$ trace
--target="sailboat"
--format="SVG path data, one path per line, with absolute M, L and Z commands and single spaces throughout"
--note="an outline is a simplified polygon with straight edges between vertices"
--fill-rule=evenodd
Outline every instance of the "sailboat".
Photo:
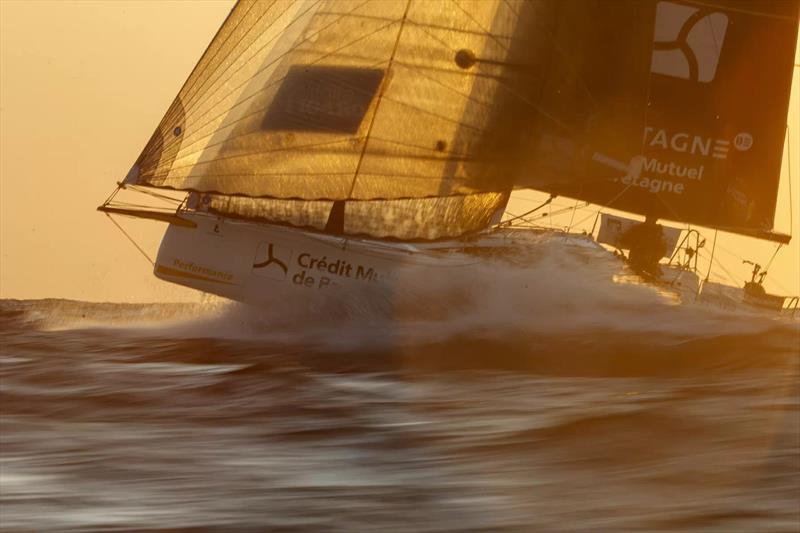
M 107 214 L 153 219 L 169 223 L 154 263 L 154 275 L 164 280 L 239 301 L 274 305 L 276 291 L 358 290 L 391 285 L 406 268 L 444 269 L 473 264 L 493 248 L 513 249 L 531 245 L 524 232 L 504 212 L 513 190 L 531 189 L 625 212 L 779 242 L 790 239 L 773 228 L 800 10 L 800 1 L 710 0 L 242 0 L 236 3 L 124 180 L 98 209 Z M 146 208 L 119 200 L 122 190 L 178 201 L 169 209 Z M 607 243 L 626 221 L 604 214 L 599 234 Z M 577 234 L 570 242 L 596 246 L 596 241 Z

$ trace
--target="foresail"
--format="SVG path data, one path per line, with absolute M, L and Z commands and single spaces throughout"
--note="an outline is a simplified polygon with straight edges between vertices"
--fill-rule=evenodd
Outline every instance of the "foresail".
M 528 151 L 513 163 L 518 185 L 566 195 L 631 212 L 777 240 L 783 236 L 772 233 L 797 36 L 799 2 L 750 0 L 646 1 L 565 0 L 558 3 L 558 12 L 550 25 L 534 19 L 528 31 L 549 32 L 553 43 L 553 60 L 547 70 L 544 88 L 529 87 L 526 93 L 536 106 L 519 105 L 519 114 L 527 113 L 530 122 L 537 124 Z
M 501 76 L 516 26 L 521 0 L 320 0 L 276 1 L 239 1 L 202 58 L 139 159 L 137 183 L 156 187 L 281 199 L 332 200 L 410 199 L 510 189 L 510 177 L 490 174 L 486 160 L 494 156 L 485 146 L 493 136 L 496 93 L 502 84 Z M 475 56 L 485 63 L 473 65 Z

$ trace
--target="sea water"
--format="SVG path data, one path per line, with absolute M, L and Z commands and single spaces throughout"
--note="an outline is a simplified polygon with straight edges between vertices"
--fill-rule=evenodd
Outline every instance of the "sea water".
M 674 303 L 645 285 L 613 283 L 620 267 L 593 250 L 546 246 L 521 262 L 487 260 L 471 268 L 423 277 L 410 272 L 395 293 L 323 299 L 281 296 L 274 306 L 257 309 L 220 301 L 197 304 L 102 304 L 60 300 L 0 301 L 0 529 L 11 531 L 544 531 L 764 531 L 791 532 L 800 530 L 800 330 L 795 322 Z

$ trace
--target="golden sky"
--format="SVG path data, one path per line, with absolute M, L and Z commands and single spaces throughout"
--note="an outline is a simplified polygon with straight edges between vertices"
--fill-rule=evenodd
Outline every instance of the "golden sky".
M 87 300 L 138 301 L 197 300 L 198 293 L 156 280 L 147 262 L 103 215 L 94 211 L 130 167 L 233 4 L 232 0 L 174 1 L 34 1 L 0 0 L 0 298 L 25 298 L 57 297 Z M 791 160 L 794 213 L 793 241 L 777 258 L 766 284 L 771 291 L 800 293 L 800 93 L 796 68 L 789 122 L 794 146 L 786 146 L 776 230 L 789 232 L 789 181 L 787 161 Z M 725 234 L 719 238 L 717 255 L 734 275 L 743 279 L 747 273 L 739 256 L 767 262 L 776 245 Z M 165 225 L 148 221 L 120 219 L 124 226 L 154 256 Z M 509 207 L 524 210 L 527 204 L 516 202 Z

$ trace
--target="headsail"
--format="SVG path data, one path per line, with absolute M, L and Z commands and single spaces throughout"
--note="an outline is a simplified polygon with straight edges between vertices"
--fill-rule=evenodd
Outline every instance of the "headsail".
M 345 231 L 383 236 L 436 238 L 484 227 L 499 206 L 504 205 L 512 185 L 510 177 L 491 174 L 486 163 L 485 139 L 493 137 L 496 93 L 502 83 L 496 67 L 471 69 L 474 57 L 503 65 L 515 32 L 521 1 L 452 0 L 444 3 L 412 0 L 239 1 L 200 61 L 137 162 L 136 184 L 213 193 L 211 205 L 227 214 L 324 226 L 332 201 L 347 200 Z
M 570 196 L 622 210 L 762 237 L 781 239 L 772 233 L 796 45 L 800 2 L 750 0 L 560 1 L 557 21 L 551 26 L 535 23 L 532 29 L 551 32 L 554 51 L 543 89 L 532 87 L 528 94 L 537 98 L 537 109 L 528 112 L 537 125 L 530 152 L 516 162 L 520 176 L 518 184 Z M 544 115 L 554 120 L 536 119 Z

